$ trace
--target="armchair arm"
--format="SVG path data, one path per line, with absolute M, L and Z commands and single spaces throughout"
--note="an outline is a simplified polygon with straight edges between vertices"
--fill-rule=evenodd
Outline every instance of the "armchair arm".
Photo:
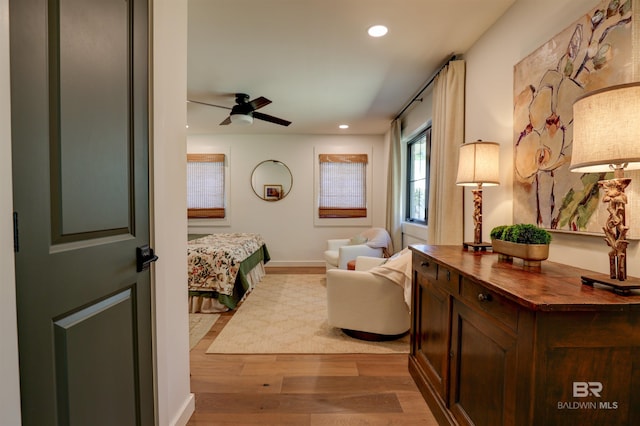
M 356 266 L 355 271 L 365 271 L 377 266 L 379 266 L 387 261 L 389 259 L 382 257 L 357 256 L 356 261 Z
M 343 246 L 339 248 L 339 260 L 338 269 L 347 269 L 347 263 L 352 260 L 354 260 L 359 256 L 382 257 L 382 248 L 372 248 L 363 243 L 359 245 L 349 245 Z
M 341 247 L 349 244 L 350 239 L 331 239 L 327 240 L 327 250 L 336 250 L 336 251 Z

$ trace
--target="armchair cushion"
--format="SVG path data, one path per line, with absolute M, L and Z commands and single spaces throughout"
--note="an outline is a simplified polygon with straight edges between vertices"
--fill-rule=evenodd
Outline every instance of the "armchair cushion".
M 324 251 L 324 256 L 327 270 L 336 268 L 341 269 L 347 269 L 347 263 L 352 260 L 354 260 L 359 256 L 363 256 L 382 257 L 382 248 L 372 248 L 365 244 L 351 245 L 348 244 L 348 238 L 343 240 L 328 240 L 328 250 Z
M 327 249 L 324 253 L 327 271 L 334 268 L 343 269 L 347 269 L 347 265 L 349 261 L 355 260 L 357 256 L 384 257 L 388 257 L 392 251 L 392 246 L 391 239 L 387 231 L 383 228 L 371 228 L 350 239 L 331 239 L 327 240 Z

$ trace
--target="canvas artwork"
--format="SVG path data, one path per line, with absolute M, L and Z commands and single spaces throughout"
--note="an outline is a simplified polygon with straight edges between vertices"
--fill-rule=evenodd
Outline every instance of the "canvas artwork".
M 604 221 L 608 215 L 597 184 L 598 180 L 612 177 L 612 174 L 582 174 L 570 172 L 573 125 L 573 102 L 579 97 L 595 89 L 634 81 L 637 72 L 638 54 L 634 48 L 634 29 L 637 19 L 633 19 L 637 0 L 606 0 L 514 66 L 514 223 L 532 223 L 550 230 L 601 234 Z M 632 196 L 640 192 L 630 187 L 629 196 L 628 217 L 636 211 L 637 198 Z M 629 236 L 638 235 L 638 226 L 632 226 Z M 630 185 L 640 185 L 640 178 Z

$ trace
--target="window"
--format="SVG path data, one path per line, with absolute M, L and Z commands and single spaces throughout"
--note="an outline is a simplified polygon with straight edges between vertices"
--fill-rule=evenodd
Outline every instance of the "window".
M 358 218 L 367 217 L 366 183 L 368 158 L 367 154 L 319 154 L 319 218 Z
M 225 172 L 224 168 L 225 162 L 225 154 L 187 154 L 187 198 L 188 218 L 225 218 Z
M 427 223 L 428 211 L 429 166 L 430 160 L 431 136 L 431 127 L 429 127 L 409 141 L 407 145 L 407 158 L 408 162 L 407 173 L 407 197 L 406 204 L 407 220 L 412 222 Z

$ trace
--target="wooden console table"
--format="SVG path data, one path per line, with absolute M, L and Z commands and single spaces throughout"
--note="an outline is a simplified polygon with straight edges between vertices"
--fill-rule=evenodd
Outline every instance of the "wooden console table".
M 468 251 L 459 246 L 413 245 L 413 271 L 411 349 L 408 369 L 440 424 L 463 425 L 623 425 L 640 424 L 640 292 L 634 291 L 630 296 L 618 296 L 608 289 L 583 285 L 580 279 L 587 271 L 556 263 L 544 261 L 539 271 L 524 271 L 520 263 L 499 262 L 497 254 Z

